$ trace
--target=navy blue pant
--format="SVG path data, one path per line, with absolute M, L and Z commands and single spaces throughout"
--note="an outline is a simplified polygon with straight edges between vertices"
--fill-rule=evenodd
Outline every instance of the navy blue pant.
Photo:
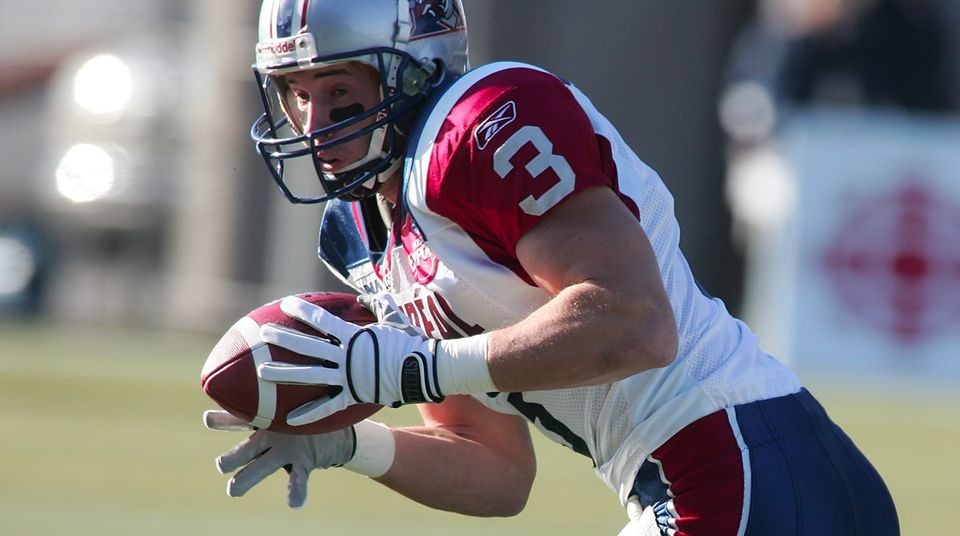
M 837 536 L 880 536 L 900 534 L 896 511 L 890 494 L 881 477 L 844 432 L 831 421 L 820 404 L 805 388 L 796 394 L 742 405 L 722 410 L 691 423 L 648 457 L 638 473 L 633 489 L 643 505 L 653 506 L 661 533 L 679 536 L 789 536 L 794 535 Z

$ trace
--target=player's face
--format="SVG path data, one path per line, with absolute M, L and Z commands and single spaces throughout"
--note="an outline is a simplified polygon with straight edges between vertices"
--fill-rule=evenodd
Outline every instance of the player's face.
M 300 127 L 301 132 L 308 133 L 350 118 L 377 106 L 380 102 L 379 75 L 375 69 L 363 63 L 351 62 L 324 68 L 287 74 L 280 77 L 280 81 L 287 89 L 287 109 L 291 121 Z M 325 173 L 335 173 L 367 155 L 371 138 L 369 134 L 318 152 Z M 324 141 L 348 134 L 375 121 L 375 115 L 365 120 L 320 140 Z

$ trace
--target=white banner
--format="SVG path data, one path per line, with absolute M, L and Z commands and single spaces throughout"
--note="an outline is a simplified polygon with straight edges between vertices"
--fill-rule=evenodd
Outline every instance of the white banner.
M 960 123 L 868 114 L 844 115 L 824 112 L 793 121 L 776 143 L 793 186 L 793 203 L 779 229 L 768 236 L 766 249 L 758 254 L 772 258 L 756 259 L 748 286 L 765 295 L 753 300 L 761 309 L 749 311 L 747 316 L 767 319 L 760 324 L 769 328 L 780 353 L 800 372 L 830 373 L 851 372 L 859 376 L 886 375 L 960 379 Z

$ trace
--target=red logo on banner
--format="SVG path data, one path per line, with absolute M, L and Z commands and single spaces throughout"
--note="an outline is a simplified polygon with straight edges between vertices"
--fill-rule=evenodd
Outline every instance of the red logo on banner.
M 917 342 L 923 338 L 949 330 L 955 333 L 960 317 L 960 206 L 921 182 L 909 180 L 896 190 L 857 203 L 841 223 L 832 245 L 825 251 L 823 259 L 838 300 L 858 318 L 903 342 Z

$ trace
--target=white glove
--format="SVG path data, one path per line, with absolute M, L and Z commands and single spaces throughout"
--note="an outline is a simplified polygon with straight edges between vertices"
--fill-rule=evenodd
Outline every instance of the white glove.
M 633 496 L 628 499 L 627 510 L 628 516 L 630 520 L 627 524 L 618 534 L 618 536 L 660 536 L 664 534 L 659 528 L 653 507 L 643 508 L 636 496 Z
M 262 325 L 260 332 L 263 341 L 317 360 L 317 365 L 300 365 L 270 361 L 258 366 L 258 374 L 262 380 L 283 384 L 341 386 L 342 390 L 337 395 L 314 400 L 290 412 L 287 417 L 287 423 L 294 426 L 315 422 L 356 403 L 373 403 L 395 407 L 405 404 L 442 401 L 445 397 L 438 387 L 437 362 L 434 340 L 412 335 L 388 325 L 361 326 L 345 321 L 321 308 L 295 296 L 281 299 L 280 307 L 284 313 L 303 322 L 331 338 L 325 339 L 273 324 Z
M 353 426 L 333 432 L 313 435 L 286 434 L 264 430 L 257 430 L 248 438 L 216 459 L 216 465 L 219 472 L 223 475 L 240 469 L 227 483 L 227 494 L 232 497 L 240 497 L 268 476 L 282 468 L 289 472 L 287 503 L 292 508 L 301 508 L 306 500 L 309 473 L 316 469 L 324 469 L 345 464 L 353 457 L 356 441 Z M 204 413 L 204 423 L 207 428 L 214 430 L 239 431 L 252 429 L 249 424 L 224 411 L 212 410 Z
M 381 292 L 373 294 L 363 294 L 357 297 L 357 301 L 366 308 L 374 313 L 378 320 L 379 324 L 395 328 L 403 331 L 410 335 L 421 335 L 421 332 L 414 327 L 408 316 L 400 309 L 392 295 L 385 292 Z

